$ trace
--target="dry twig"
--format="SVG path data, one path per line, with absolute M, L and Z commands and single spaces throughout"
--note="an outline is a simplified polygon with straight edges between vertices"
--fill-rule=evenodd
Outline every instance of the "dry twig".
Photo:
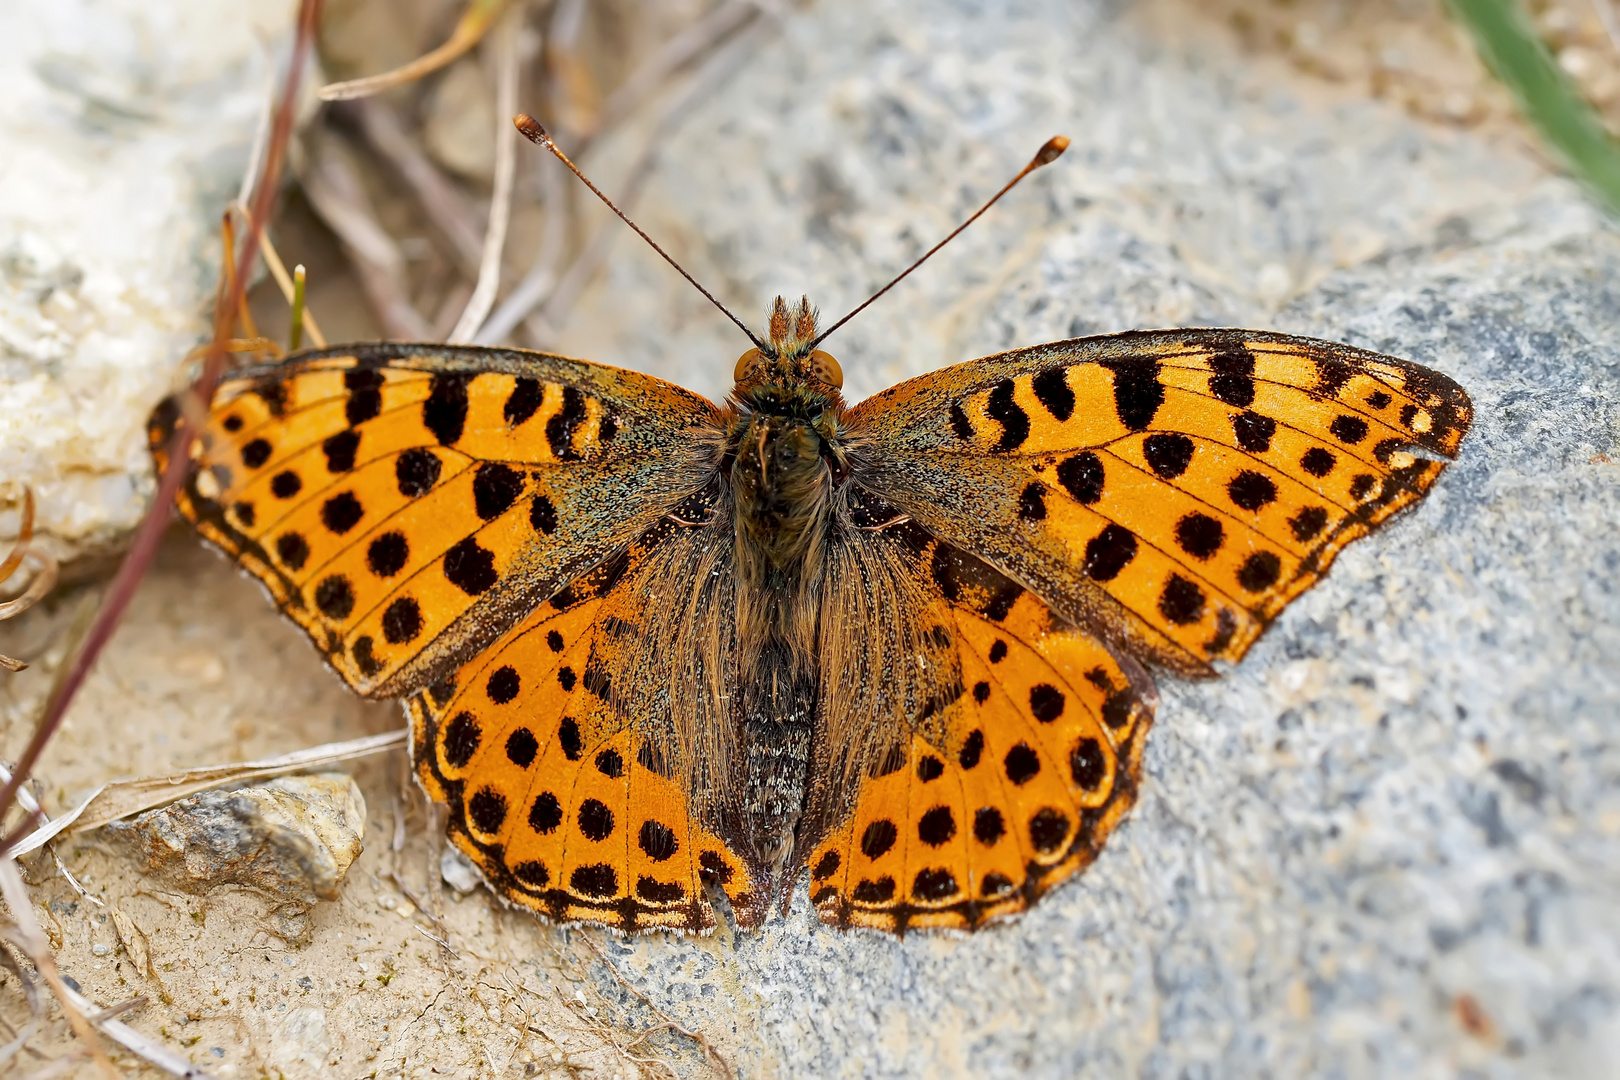
M 408 731 L 401 730 L 313 747 L 267 759 L 219 766 L 205 766 L 171 774 L 108 783 L 96 789 L 76 807 L 15 843 L 8 851 L 11 856 L 26 854 L 65 831 L 86 831 L 205 790 L 233 783 L 246 783 L 319 768 L 405 746 Z
M 408 187 L 427 217 L 448 241 L 458 266 L 470 276 L 477 273 L 481 259 L 483 225 L 479 220 L 481 213 L 455 184 L 447 178 L 406 131 L 392 107 L 382 100 L 366 99 L 347 107 L 368 145 L 389 163 Z
M 386 73 L 327 85 L 318 92 L 323 101 L 343 101 L 356 99 L 407 84 L 445 66 L 465 53 L 479 42 L 506 4 L 508 0 L 472 0 L 450 37 L 444 44 L 405 65 Z
M 12 778 L 0 790 L 0 821 L 14 803 L 17 787 L 26 780 L 61 723 L 71 701 L 115 629 L 153 557 L 169 518 L 170 505 L 191 465 L 190 448 L 199 431 L 194 425 L 182 424 L 168 449 L 167 463 L 152 504 L 138 526 L 131 546 L 108 588 L 104 600 L 77 651 L 70 658 L 44 706 L 32 737 L 17 761 Z M 267 221 L 291 132 L 296 94 L 319 20 L 322 0 L 301 0 L 296 36 L 283 93 L 277 107 L 260 182 L 257 186 L 250 221 Z M 214 346 L 209 352 L 201 373 L 188 393 L 194 401 L 210 401 L 224 367 L 227 340 L 244 305 L 242 286 L 259 250 L 259 229 L 250 230 L 231 275 L 235 287 L 218 291 L 214 316 Z M 0 842 L 0 854 L 8 850 L 32 824 L 32 815 Z
M 518 46 L 520 25 L 519 12 L 515 10 L 503 19 L 496 36 L 496 164 L 490 211 L 476 285 L 466 308 L 448 338 L 452 344 L 471 341 L 493 306 L 499 284 L 501 263 L 510 216 L 515 164 L 517 133 L 508 119 L 517 109 L 520 64 Z
M 678 117 L 687 112 L 693 104 L 739 67 L 744 55 L 756 47 L 758 41 L 771 26 L 767 23 L 756 23 L 713 53 L 683 87 L 668 97 L 649 125 L 650 131 L 630 171 L 623 196 L 617 201 L 624 210 L 633 207 L 650 173 L 663 140 L 674 128 Z M 539 310 L 525 319 L 527 334 L 537 346 L 557 331 L 585 288 L 600 268 L 620 231 L 617 222 L 608 222 L 601 227 L 586 248 L 564 273 Z
M 11 913 L 12 923 L 5 930 L 6 936 L 34 965 L 36 970 L 58 999 L 69 1023 L 86 1050 L 94 1056 L 103 1072 L 116 1080 L 117 1075 L 84 1015 L 83 999 L 69 989 L 62 980 L 48 942 L 35 917 L 30 897 L 13 858 L 0 856 L 0 893 Z
M 429 324 L 410 302 L 404 257 L 394 239 L 377 220 L 359 178 L 340 143 L 328 138 L 308 165 L 302 178 L 304 190 L 315 210 L 339 238 L 355 266 L 359 281 L 389 337 L 406 340 L 426 340 L 431 332 Z

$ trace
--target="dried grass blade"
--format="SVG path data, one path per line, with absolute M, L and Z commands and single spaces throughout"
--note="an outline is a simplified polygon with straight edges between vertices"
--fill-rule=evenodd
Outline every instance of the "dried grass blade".
M 153 557 L 168 522 L 171 505 L 191 464 L 190 449 L 199 429 L 184 425 L 172 439 L 167 463 L 152 504 L 138 526 L 129 549 L 106 592 L 102 604 L 47 699 L 33 733 L 16 763 L 14 775 L 0 789 L 0 821 L 10 809 L 19 785 L 27 778 L 60 725 L 72 700 L 100 652 L 111 637 Z M 295 38 L 282 97 L 277 107 L 263 173 L 249 220 L 265 220 L 275 193 L 291 131 L 296 94 L 319 20 L 323 0 L 301 0 Z M 259 230 L 250 231 L 233 272 L 239 288 L 228 294 L 222 289 L 216 301 L 214 316 L 214 344 L 188 396 L 209 401 L 222 373 L 229 330 L 245 301 L 239 286 L 259 251 Z M 22 836 L 26 822 L 0 842 L 1 852 Z
M 16 571 L 28 550 L 28 545 L 32 538 L 36 506 L 34 495 L 30 487 L 24 487 L 24 503 L 19 524 L 18 534 L 11 552 L 0 566 L 0 581 L 7 579 Z
M 30 895 L 14 861 L 9 858 L 0 858 L 0 892 L 12 914 L 12 941 L 33 963 L 37 971 L 58 998 L 71 1027 L 106 1075 L 116 1080 L 117 1075 L 84 1015 L 88 1002 L 63 983 L 48 942 L 35 916 Z
M 25 837 L 7 854 L 12 857 L 27 853 L 65 831 L 81 832 L 219 786 L 260 780 L 321 767 L 405 746 L 407 732 L 403 730 L 322 745 L 263 760 L 197 768 L 171 774 L 111 782 L 99 788 L 70 811 Z
M 493 306 L 499 285 L 501 264 L 511 210 L 518 132 L 508 118 L 517 111 L 520 67 L 518 49 L 519 21 L 515 10 L 503 20 L 496 39 L 497 123 L 497 159 L 488 223 L 476 285 L 467 306 L 448 338 L 449 343 L 465 343 L 472 340 Z
M 385 73 L 326 85 L 318 92 L 322 101 L 346 101 L 368 96 L 409 83 L 435 71 L 458 58 L 479 42 L 506 4 L 508 0 L 473 0 L 445 43 L 411 62 Z

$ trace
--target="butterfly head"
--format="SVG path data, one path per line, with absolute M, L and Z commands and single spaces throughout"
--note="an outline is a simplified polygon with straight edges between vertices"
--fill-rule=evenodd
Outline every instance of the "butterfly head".
M 794 385 L 807 383 L 835 394 L 843 384 L 843 374 L 837 361 L 830 354 L 811 348 L 817 337 L 817 314 L 806 297 L 802 297 L 796 309 L 790 309 L 783 297 L 777 296 L 769 317 L 769 343 L 765 348 L 752 348 L 740 357 L 736 365 L 735 374 L 738 391 L 768 383 Z

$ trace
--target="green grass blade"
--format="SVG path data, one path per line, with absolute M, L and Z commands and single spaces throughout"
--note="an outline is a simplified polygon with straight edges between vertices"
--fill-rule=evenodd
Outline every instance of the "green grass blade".
M 1471 31 L 1482 59 L 1513 92 L 1527 118 L 1562 157 L 1576 176 L 1587 184 L 1610 213 L 1620 217 L 1620 148 L 1604 127 L 1599 117 L 1557 64 L 1516 0 L 1447 0 L 1454 14 Z

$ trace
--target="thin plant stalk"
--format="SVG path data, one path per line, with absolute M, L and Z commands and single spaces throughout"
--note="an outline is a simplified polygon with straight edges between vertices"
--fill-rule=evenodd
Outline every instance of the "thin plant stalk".
M 1573 173 L 1589 187 L 1610 213 L 1620 217 L 1620 145 L 1609 135 L 1598 116 L 1556 62 L 1516 0 L 1448 0 L 1453 13 L 1470 31 L 1482 58 L 1514 95 L 1527 119 L 1564 160 Z
M 319 95 L 323 101 L 345 101 L 368 96 L 412 82 L 441 68 L 463 55 L 480 41 L 509 0 L 472 0 L 447 41 L 423 56 L 389 72 L 348 81 L 329 84 L 321 88 Z
M 497 97 L 496 118 L 497 125 L 496 164 L 491 204 L 477 283 L 464 311 L 448 337 L 451 344 L 471 341 L 493 307 L 499 285 L 501 264 L 511 210 L 516 154 L 517 132 L 506 119 L 517 110 L 520 66 L 518 52 L 519 20 L 515 9 L 503 19 L 495 37 Z
M 66 711 L 103 648 L 110 639 L 154 556 L 169 519 L 171 505 L 191 465 L 190 448 L 199 431 L 193 424 L 182 424 L 169 445 L 167 464 L 150 507 L 139 524 L 129 550 L 114 577 L 92 625 L 45 703 L 33 734 L 13 768 L 12 776 L 0 790 L 0 821 L 14 803 L 17 788 L 27 780 L 65 716 Z M 253 223 L 231 272 L 231 289 L 221 288 L 217 296 L 213 324 L 213 342 L 200 374 L 188 392 L 195 401 L 210 402 L 225 364 L 227 342 L 244 302 L 242 287 L 258 254 L 262 223 L 268 220 L 291 135 L 297 92 L 318 26 L 323 0 L 301 0 L 295 38 L 281 98 L 277 105 L 270 138 L 249 221 Z M 0 857 L 33 826 L 31 814 L 0 842 Z
M 297 351 L 301 346 L 304 326 L 306 291 L 306 269 L 301 263 L 294 267 L 293 279 L 294 285 L 291 307 L 288 352 Z

